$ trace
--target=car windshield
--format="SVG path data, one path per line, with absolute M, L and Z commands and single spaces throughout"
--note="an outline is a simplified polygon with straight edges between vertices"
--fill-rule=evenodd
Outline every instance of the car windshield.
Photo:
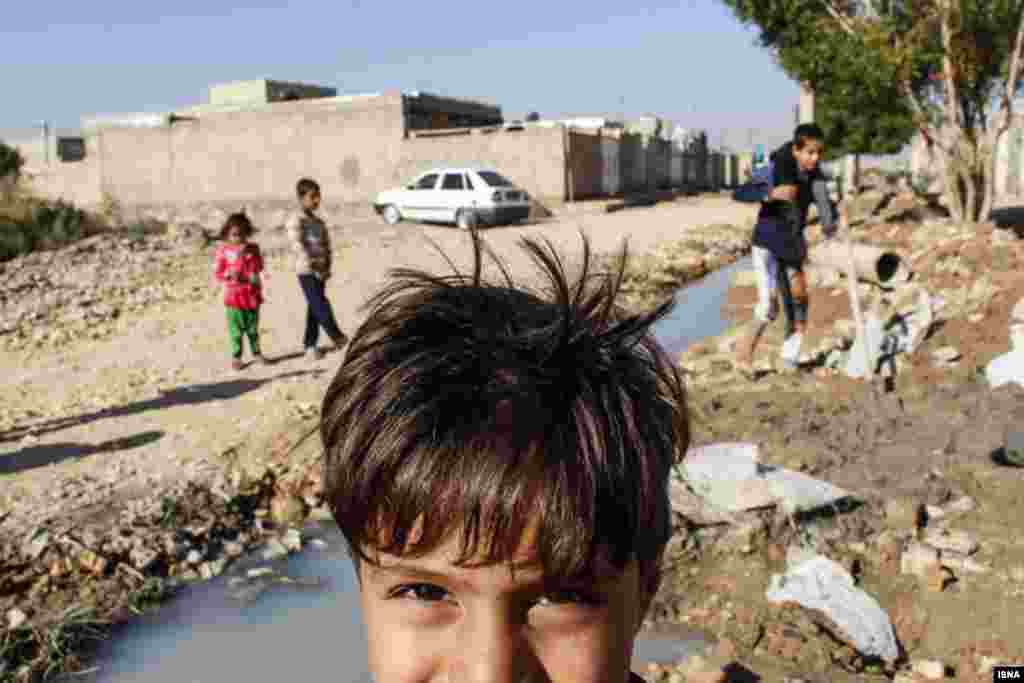
M 479 171 L 477 174 L 486 184 L 492 187 L 512 187 L 513 183 L 496 172 L 490 171 Z

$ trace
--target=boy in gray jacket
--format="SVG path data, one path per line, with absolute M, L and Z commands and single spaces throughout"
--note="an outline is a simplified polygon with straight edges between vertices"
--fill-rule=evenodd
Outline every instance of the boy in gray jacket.
M 321 326 L 331 339 L 336 349 L 340 349 L 348 342 L 347 337 L 339 328 L 330 303 L 326 296 L 325 285 L 331 276 L 332 256 L 330 239 L 326 224 L 316 213 L 321 203 L 320 186 L 312 179 L 304 178 L 298 181 L 296 190 L 301 209 L 288 220 L 286 227 L 296 258 L 295 262 L 299 281 L 307 302 L 307 315 L 303 343 L 306 354 L 312 360 L 320 360 L 324 352 L 316 347 Z

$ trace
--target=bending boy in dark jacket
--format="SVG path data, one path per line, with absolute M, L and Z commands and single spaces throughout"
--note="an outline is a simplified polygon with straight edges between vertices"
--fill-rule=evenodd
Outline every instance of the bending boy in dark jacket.
M 745 373 L 751 376 L 754 352 L 767 325 L 777 317 L 777 293 L 782 300 L 787 319 L 786 341 L 782 350 L 783 361 L 791 368 L 797 365 L 808 313 L 808 292 L 803 266 L 807 256 L 807 245 L 804 233 L 808 208 L 814 201 L 826 236 L 831 237 L 835 230 L 835 217 L 824 177 L 819 166 L 823 151 L 823 131 L 815 124 L 802 124 L 795 129 L 793 141 L 785 144 L 772 154 L 773 172 L 772 191 L 761 205 L 752 240 L 752 257 L 757 278 L 758 302 L 755 308 L 755 323 L 751 334 L 740 343 L 737 353 L 737 366 Z

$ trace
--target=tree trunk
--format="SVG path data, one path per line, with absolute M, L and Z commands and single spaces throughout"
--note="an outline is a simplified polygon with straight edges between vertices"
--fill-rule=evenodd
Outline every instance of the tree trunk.
M 945 193 L 952 218 L 958 222 L 971 223 L 978 223 L 988 219 L 994 202 L 994 189 L 995 159 L 994 148 L 987 139 L 981 140 L 974 139 L 961 130 L 951 149 L 940 149 L 945 173 Z

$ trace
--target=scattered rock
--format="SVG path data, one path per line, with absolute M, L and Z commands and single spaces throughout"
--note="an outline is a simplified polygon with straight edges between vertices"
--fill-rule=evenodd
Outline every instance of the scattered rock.
M 16 608 L 11 608 L 6 614 L 7 628 L 11 630 L 14 630 L 24 625 L 30 616 L 20 609 Z
M 956 580 L 952 571 L 947 567 L 938 564 L 934 564 L 929 567 L 926 573 L 925 582 L 925 586 L 929 592 L 940 593 L 951 583 Z
M 933 566 L 939 566 L 939 552 L 933 547 L 917 542 L 911 542 L 901 555 L 901 573 L 913 575 L 925 579 Z
M 294 528 L 291 528 L 286 531 L 281 540 L 284 547 L 290 552 L 299 552 L 302 548 L 302 537 L 300 531 Z
M 923 515 L 923 506 L 920 502 L 910 498 L 898 497 L 886 501 L 885 508 L 886 525 L 895 530 L 911 530 L 921 526 Z
M 303 498 L 290 491 L 281 490 L 271 501 L 271 518 L 276 522 L 283 525 L 298 526 L 304 522 L 309 512 L 308 506 Z
M 938 365 L 948 365 L 955 364 L 963 355 L 954 347 L 946 346 L 935 350 L 932 354 L 932 358 Z
M 925 538 L 925 542 L 933 547 L 943 551 L 950 551 L 961 555 L 968 556 L 976 552 L 979 546 L 976 540 L 968 533 L 964 531 L 956 531 L 944 529 L 937 529 L 928 533 Z
M 199 570 L 200 576 L 205 580 L 209 580 L 222 574 L 226 566 L 227 561 L 225 557 L 217 560 L 206 562 L 200 565 Z
M 267 539 L 263 552 L 263 557 L 265 560 L 272 561 L 287 557 L 289 553 L 288 548 L 279 540 L 275 538 Z
M 912 668 L 913 672 L 929 680 L 937 680 L 945 677 L 945 666 L 940 660 L 919 660 L 913 663 Z
M 133 566 L 138 570 L 145 573 L 155 565 L 159 558 L 159 554 L 156 552 L 143 546 L 137 546 L 130 551 L 130 559 Z

